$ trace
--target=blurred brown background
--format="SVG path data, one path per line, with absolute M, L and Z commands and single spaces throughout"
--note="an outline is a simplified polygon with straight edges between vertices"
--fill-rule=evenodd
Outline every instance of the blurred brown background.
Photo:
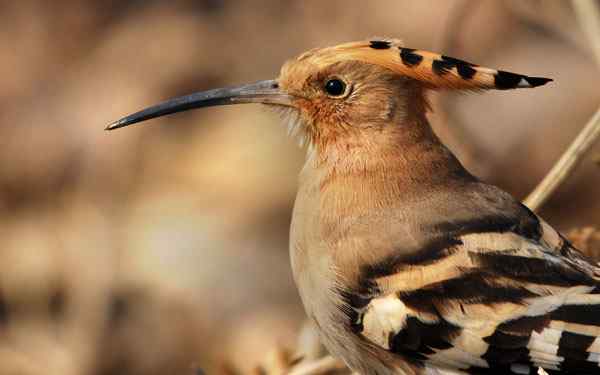
M 310 48 L 376 36 L 401 37 L 409 47 L 433 50 L 491 67 L 555 78 L 555 83 L 539 89 L 469 95 L 435 94 L 431 119 L 439 133 L 477 174 L 522 198 L 538 183 L 600 103 L 600 76 L 567 1 L 325 1 L 255 1 L 185 0 L 161 1 L 23 0 L 0 3 L 0 221 L 0 251 L 3 267 L 0 276 L 0 374 L 189 374 L 198 366 L 210 374 L 219 373 L 223 360 L 243 371 L 255 366 L 274 345 L 293 346 L 304 317 L 288 266 L 287 241 L 290 215 L 303 154 L 273 115 L 256 106 L 217 108 L 165 117 L 142 126 L 107 133 L 102 130 L 108 122 L 163 99 L 215 87 L 274 78 L 284 60 Z M 562 229 L 600 224 L 598 147 L 541 212 L 547 220 Z

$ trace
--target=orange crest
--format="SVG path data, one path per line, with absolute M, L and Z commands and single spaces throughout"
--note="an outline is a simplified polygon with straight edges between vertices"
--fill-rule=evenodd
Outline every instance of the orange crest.
M 433 89 L 464 89 L 468 90 L 487 89 L 500 89 L 529 88 L 543 85 L 552 80 L 548 78 L 534 77 L 479 66 L 475 64 L 454 58 L 426 51 L 404 47 L 399 39 L 378 39 L 373 40 L 347 43 L 332 47 L 312 51 L 300 56 L 300 60 L 310 57 L 318 64 L 326 65 L 345 60 L 354 60 L 382 66 L 404 76 L 420 81 L 427 87 Z

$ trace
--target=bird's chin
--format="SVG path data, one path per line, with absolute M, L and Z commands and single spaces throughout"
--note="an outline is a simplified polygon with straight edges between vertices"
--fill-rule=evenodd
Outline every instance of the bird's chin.
M 271 104 L 263 104 L 267 109 L 275 113 L 280 117 L 282 122 L 288 128 L 288 135 L 298 140 L 299 147 L 309 146 L 310 137 L 308 135 L 306 130 L 307 128 L 302 117 L 299 109 L 295 107 Z

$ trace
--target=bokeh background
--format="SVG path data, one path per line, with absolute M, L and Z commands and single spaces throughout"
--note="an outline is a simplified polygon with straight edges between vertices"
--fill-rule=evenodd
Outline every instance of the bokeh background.
M 274 347 L 294 347 L 304 316 L 289 268 L 287 239 L 297 177 L 304 155 L 273 115 L 257 106 L 236 106 L 183 113 L 107 134 L 103 129 L 107 123 L 147 105 L 188 92 L 276 77 L 281 63 L 307 49 L 375 36 L 401 37 L 409 47 L 438 51 L 490 67 L 554 78 L 556 82 L 538 89 L 477 95 L 433 94 L 433 126 L 476 174 L 523 198 L 541 179 L 600 104 L 600 74 L 567 0 L 467 1 L 348 1 L 102 0 L 23 0 L 0 2 L 0 341 L 0 374 L 191 374 L 199 367 L 209 374 L 237 371 L 248 373 Z M 597 146 L 541 211 L 548 221 L 565 231 L 600 224 L 600 150 Z M 585 230 L 584 241 L 594 238 L 593 230 Z

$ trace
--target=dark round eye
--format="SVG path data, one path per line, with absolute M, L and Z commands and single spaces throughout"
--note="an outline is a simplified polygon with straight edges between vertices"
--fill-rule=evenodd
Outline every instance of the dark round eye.
M 342 80 L 338 79 L 331 79 L 326 82 L 325 86 L 325 90 L 329 95 L 334 96 L 338 96 L 343 95 L 346 89 L 346 85 Z

